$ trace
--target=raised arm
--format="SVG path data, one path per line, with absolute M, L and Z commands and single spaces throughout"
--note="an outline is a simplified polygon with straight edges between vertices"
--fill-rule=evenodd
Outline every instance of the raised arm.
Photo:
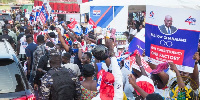
M 96 44 L 96 40 L 90 38 L 86 36 L 87 38 L 87 40 L 91 41 L 91 42 Z
M 160 78 L 164 86 L 166 86 L 166 84 L 167 84 L 169 79 L 169 75 L 163 71 L 157 74 Z M 154 64 L 148 62 L 149 65 L 151 69 L 156 69 L 157 66 Z
M 82 49 L 80 43 L 78 43 L 78 57 L 81 62 L 82 56 Z
M 169 75 L 163 71 L 159 73 L 158 74 L 158 75 L 162 81 L 164 86 L 166 86 L 166 84 L 167 84 L 169 79 Z M 163 88 L 164 88 L 164 87 L 163 86 Z
M 58 34 L 59 39 L 65 50 L 67 53 L 69 51 L 69 47 L 65 42 L 65 41 L 62 36 L 61 32 L 59 28 L 56 28 L 56 30 Z
M 200 58 L 199 57 L 199 52 L 196 52 L 193 57 L 193 58 L 195 61 L 194 70 L 193 68 L 193 73 L 191 75 L 191 79 L 194 81 L 190 81 L 190 82 L 192 89 L 196 90 L 197 89 L 199 88 L 199 74 L 198 70 L 199 72 L 198 67 L 197 65 Z
M 137 54 L 135 58 L 136 58 L 136 62 L 140 68 L 141 72 L 141 74 L 147 76 L 146 72 L 145 71 L 145 70 L 142 65 L 140 56 Z
M 174 70 L 176 74 L 178 86 L 180 88 L 184 88 L 185 86 L 185 84 L 176 66 L 173 62 L 169 62 L 169 64 L 172 70 Z
M 65 30 L 68 30 L 67 34 L 68 34 L 72 41 L 77 40 L 75 39 L 77 38 L 70 33 L 71 31 L 74 35 L 74 31 L 70 29 L 67 28 L 64 24 L 64 22 L 62 25 Z
M 144 99 L 145 98 L 146 98 L 148 94 L 149 93 L 147 93 L 136 84 L 136 79 L 131 73 L 129 76 L 129 82 L 132 86 L 132 87 L 138 91 Z

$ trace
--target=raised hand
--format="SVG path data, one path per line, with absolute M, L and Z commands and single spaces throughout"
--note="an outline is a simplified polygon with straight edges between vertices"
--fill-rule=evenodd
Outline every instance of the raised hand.
M 171 70 L 177 71 L 178 70 L 176 66 L 173 62 L 169 62 L 168 64 L 170 65 Z
M 193 60 L 194 58 L 195 62 L 198 62 L 200 58 L 199 56 L 199 52 L 195 52 L 194 56 L 193 54 Z
M 56 31 L 59 35 L 61 33 L 61 29 L 60 28 L 56 28 Z
M 134 75 L 133 74 L 129 74 L 128 80 L 129 78 L 129 83 L 134 86 L 138 84 L 136 84 L 136 79 Z
M 136 55 L 135 59 L 136 57 L 136 63 L 139 65 L 137 66 L 142 66 L 141 61 L 141 59 L 139 55 L 137 53 Z

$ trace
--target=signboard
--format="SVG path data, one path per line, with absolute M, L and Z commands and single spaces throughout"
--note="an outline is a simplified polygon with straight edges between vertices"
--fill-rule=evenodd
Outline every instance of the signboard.
M 145 50 L 146 56 L 151 57 L 149 58 L 164 62 L 169 62 L 173 61 L 175 64 L 180 65 L 191 67 L 193 67 L 194 63 L 193 56 L 197 50 L 199 38 L 200 28 L 199 30 L 200 24 L 199 22 L 198 24 L 200 14 L 199 11 L 191 9 L 177 8 L 169 8 L 153 6 L 147 6 L 146 16 L 145 35 Z
M 140 54 L 141 56 L 142 54 L 145 49 L 145 32 L 143 31 L 136 34 L 138 35 L 134 36 L 136 37 L 132 39 L 129 45 L 129 52 L 134 52 L 132 51 L 138 50 L 138 51 Z
M 90 10 L 89 17 L 94 21 L 96 26 L 98 26 L 102 28 L 112 28 L 116 29 L 116 33 L 119 32 L 123 32 L 127 30 L 127 22 L 128 16 L 123 16 L 126 15 L 127 15 L 128 10 L 128 6 L 90 6 Z

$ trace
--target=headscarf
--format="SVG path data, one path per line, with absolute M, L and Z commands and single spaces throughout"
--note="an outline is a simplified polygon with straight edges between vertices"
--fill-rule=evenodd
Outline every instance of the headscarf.
M 112 73 L 106 72 L 104 71 L 106 70 L 101 70 L 97 75 L 98 80 L 100 77 L 101 79 L 99 80 L 101 80 L 100 84 L 100 88 L 99 91 L 101 100 L 113 100 L 114 94 L 114 85 L 113 87 L 114 81 L 114 77 Z
M 146 76 L 142 75 L 142 76 L 136 79 L 136 84 L 147 93 L 150 94 L 154 93 L 155 90 L 153 81 L 149 78 Z M 136 90 L 135 90 L 138 96 L 139 95 L 141 94 Z

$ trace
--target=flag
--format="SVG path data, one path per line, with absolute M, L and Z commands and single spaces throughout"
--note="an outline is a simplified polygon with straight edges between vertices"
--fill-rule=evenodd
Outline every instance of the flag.
M 69 24 L 68 25 L 67 24 L 68 28 L 73 29 L 77 23 L 77 21 L 73 20 L 75 21 L 73 21 Z
M 85 32 L 85 34 L 87 34 L 95 28 L 97 27 L 94 21 L 90 18 L 87 26 Z
M 152 70 L 149 65 L 140 54 L 141 53 L 137 50 L 136 50 L 133 52 L 135 53 L 130 56 L 131 57 L 130 60 L 131 60 L 130 64 L 131 68 L 133 68 L 139 71 L 140 71 L 140 67 L 137 65 L 135 56 L 137 55 L 135 54 L 139 54 L 139 55 L 141 59 L 141 63 L 143 67 L 147 73 L 151 73 L 152 71 Z
M 37 9 L 35 13 L 35 20 L 36 22 L 39 16 L 40 10 L 40 9 Z
M 75 19 L 76 18 L 70 18 L 70 22 L 73 22 Z
M 132 71 L 131 64 L 131 62 L 130 57 L 131 59 L 130 55 L 125 61 L 124 59 L 124 67 L 130 71 Z
M 68 34 L 64 34 L 64 37 L 67 42 L 69 39 L 69 35 Z
M 48 18 L 49 16 L 49 14 L 47 8 L 47 3 L 43 3 L 42 7 L 39 14 L 39 17 L 41 24 L 44 24 Z
M 74 31 L 74 33 L 78 35 L 79 37 L 83 32 L 83 31 L 81 27 L 75 19 L 74 20 L 74 21 L 69 24 L 68 23 L 68 27 Z
M 139 31 L 141 32 L 138 32 L 136 36 L 134 36 L 136 37 L 132 39 L 129 45 L 128 50 L 130 52 L 134 52 L 132 51 L 138 50 L 141 56 L 142 54 L 145 49 L 145 32 L 143 31 Z
M 34 17 L 35 17 L 33 13 L 31 13 L 30 16 L 29 20 L 31 21 L 29 22 L 33 22 L 34 21 Z

